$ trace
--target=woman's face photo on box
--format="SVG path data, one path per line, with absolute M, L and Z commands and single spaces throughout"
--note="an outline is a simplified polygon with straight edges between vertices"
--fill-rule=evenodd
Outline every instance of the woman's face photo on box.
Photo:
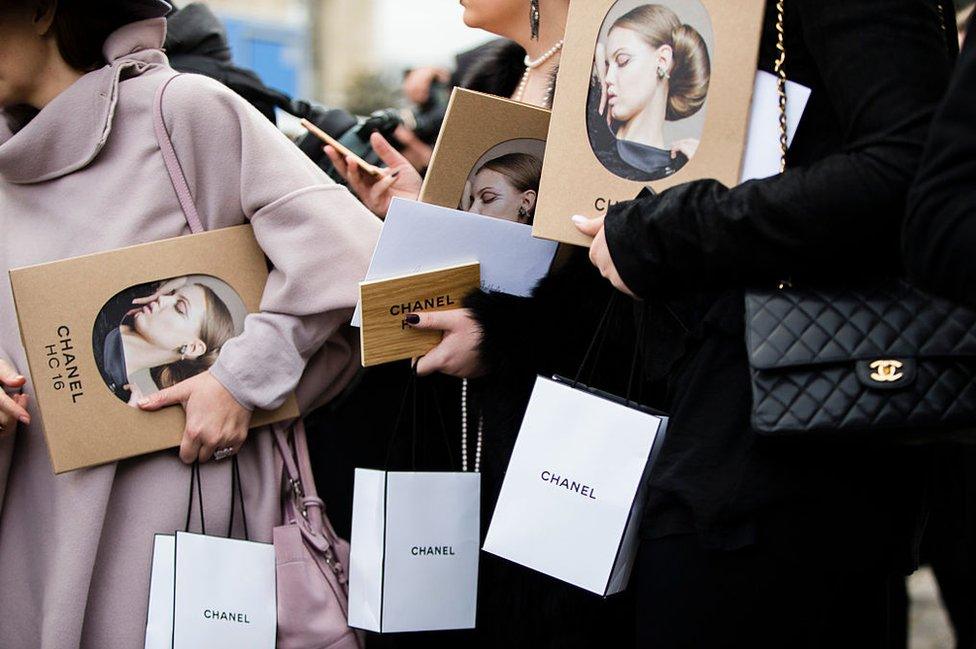
M 594 50 L 594 61 L 590 92 L 587 99 L 587 131 L 593 152 L 604 167 L 616 176 L 632 181 L 651 182 L 677 174 L 696 155 L 704 125 L 714 46 L 711 22 L 708 12 L 698 0 L 674 0 L 658 3 L 635 0 L 620 0 L 611 6 L 602 26 Z
M 481 157 L 473 167 L 466 182 L 459 209 L 472 213 L 525 224 L 532 224 L 536 207 L 545 149 L 545 142 L 536 139 L 524 138 L 501 143 L 493 147 Z
M 93 329 L 93 349 L 98 367 L 107 386 L 120 399 L 132 405 L 143 397 L 207 371 L 215 362 L 224 344 L 242 332 L 247 310 L 241 298 L 228 284 L 214 277 L 204 276 L 185 276 L 131 287 L 115 295 L 100 311 Z

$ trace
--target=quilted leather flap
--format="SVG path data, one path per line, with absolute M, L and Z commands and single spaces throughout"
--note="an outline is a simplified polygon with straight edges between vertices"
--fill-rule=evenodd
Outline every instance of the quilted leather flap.
M 886 358 L 931 358 L 951 356 L 976 356 L 976 311 L 945 299 L 928 294 L 901 280 L 855 290 L 827 290 L 793 289 L 748 292 L 746 298 L 747 342 L 751 365 L 757 369 L 772 369 Z

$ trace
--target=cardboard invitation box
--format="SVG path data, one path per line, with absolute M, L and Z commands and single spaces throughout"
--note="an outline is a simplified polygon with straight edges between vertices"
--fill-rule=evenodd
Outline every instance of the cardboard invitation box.
M 214 364 L 224 343 L 243 332 L 245 316 L 258 311 L 268 275 L 266 260 L 249 226 L 240 226 L 12 270 L 10 276 L 17 314 L 51 458 L 56 474 L 179 446 L 186 421 L 181 407 L 152 413 L 140 411 L 134 404 L 141 398 L 203 372 Z M 254 412 L 252 427 L 298 417 L 297 403 L 292 396 L 275 412 Z
M 593 217 L 604 215 L 613 203 L 634 198 L 646 187 L 656 192 L 690 181 L 712 177 L 731 187 L 739 183 L 748 126 L 766 0 L 658 0 L 588 0 L 570 5 L 565 46 L 562 54 L 534 225 L 535 236 L 567 243 L 589 246 L 589 239 L 577 231 L 570 218 L 576 214 Z
M 432 350 L 442 340 L 443 332 L 413 329 L 406 324 L 406 317 L 411 314 L 442 311 L 461 308 L 464 297 L 481 286 L 480 263 L 469 263 L 448 268 L 418 273 L 390 279 L 365 281 L 360 284 L 360 301 L 362 306 L 361 349 L 362 365 L 366 367 L 422 356 Z
M 510 100 L 463 89 L 455 89 L 426 176 L 420 197 L 420 202 L 530 224 L 536 208 L 550 118 L 550 111 Z

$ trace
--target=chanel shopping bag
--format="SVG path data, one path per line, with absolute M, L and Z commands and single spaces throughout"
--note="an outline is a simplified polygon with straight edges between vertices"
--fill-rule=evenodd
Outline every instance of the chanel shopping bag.
M 206 535 L 198 464 L 191 471 L 191 507 L 193 489 L 196 484 L 202 534 L 179 531 L 174 536 L 159 535 L 155 537 L 145 649 L 275 649 L 277 621 L 274 547 L 269 544 L 249 541 L 238 467 L 236 457 L 232 463 L 232 503 L 228 537 L 232 531 L 235 503 L 241 501 L 245 541 Z M 190 514 L 188 510 L 187 525 L 189 530 Z
M 468 629 L 475 627 L 480 533 L 480 473 L 397 471 L 357 469 L 355 475 L 349 585 L 349 626 L 379 633 Z M 412 376 L 410 382 L 416 396 L 416 378 Z
M 668 419 L 636 405 L 565 380 L 538 377 L 512 455 L 484 545 L 486 551 L 603 596 L 625 590 L 637 548 L 637 535 L 649 472 L 655 452 L 663 439 Z

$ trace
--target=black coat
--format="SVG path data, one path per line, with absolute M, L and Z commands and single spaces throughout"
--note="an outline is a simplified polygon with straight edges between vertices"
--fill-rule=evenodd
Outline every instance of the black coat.
M 760 437 L 749 426 L 751 399 L 743 329 L 743 291 L 750 286 L 769 286 L 788 276 L 796 282 L 848 282 L 875 270 L 880 256 L 884 272 L 897 271 L 900 221 L 908 185 L 916 170 L 933 110 L 945 88 L 953 56 L 951 4 L 943 9 L 949 35 L 943 31 L 935 0 L 798 0 L 786 5 L 787 76 L 813 90 L 791 150 L 786 174 L 729 189 L 711 180 L 692 182 L 612 208 L 605 224 L 610 250 L 624 281 L 647 301 L 632 308 L 649 325 L 639 353 L 645 361 L 644 402 L 670 411 L 672 425 L 654 472 L 644 528 L 645 538 L 693 533 L 704 547 L 733 549 L 767 539 L 802 539 L 820 551 L 871 561 L 905 561 L 917 520 L 917 499 L 927 475 L 927 453 L 869 442 L 777 441 Z M 591 337 L 608 292 L 578 253 L 575 262 L 546 279 L 532 299 L 478 295 L 469 302 L 484 326 L 483 352 L 495 375 L 486 380 L 484 413 L 494 424 L 485 444 L 514 439 L 534 373 L 571 372 Z M 635 317 L 615 319 L 603 370 L 592 378 L 597 388 L 624 391 L 635 346 Z M 770 71 L 775 55 L 775 5 L 768 5 L 759 66 Z
M 974 13 L 966 46 L 960 56 L 949 91 L 935 118 L 917 178 L 909 195 L 907 216 L 904 227 L 903 246 L 907 268 L 913 279 L 937 292 L 976 305 L 976 207 L 976 31 L 972 26 L 976 18 Z

